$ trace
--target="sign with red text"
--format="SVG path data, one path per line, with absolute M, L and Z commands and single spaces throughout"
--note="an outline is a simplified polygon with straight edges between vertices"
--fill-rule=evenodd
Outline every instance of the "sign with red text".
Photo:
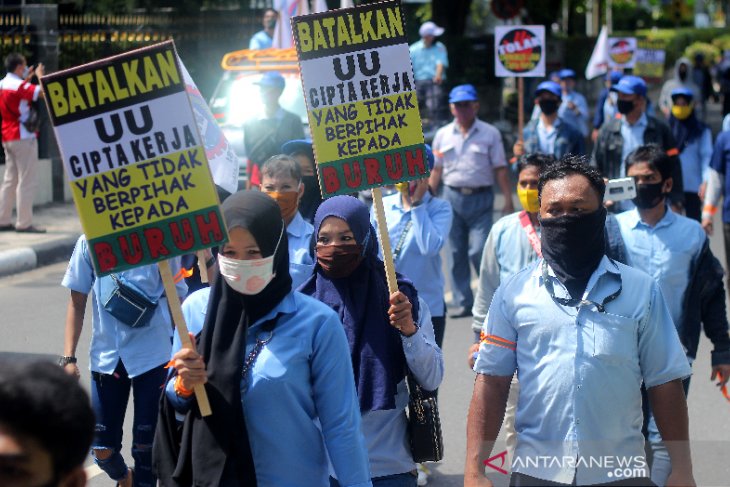
M 536 25 L 523 25 L 519 26 L 495 26 L 495 76 L 500 77 L 545 77 L 545 63 L 546 51 L 544 26 Z
M 411 63 L 400 3 L 394 0 L 352 8 L 342 9 L 292 18 L 292 23 L 315 152 L 322 195 L 328 197 L 425 177 L 429 173 Z
M 54 130 L 96 271 L 99 276 L 168 259 L 226 242 L 227 234 L 207 159 L 204 141 L 200 137 L 173 42 L 169 41 L 45 76 L 41 80 Z
M 634 67 L 636 59 L 637 45 L 637 39 L 632 37 L 622 37 L 618 38 L 614 37 L 608 37 L 608 53 L 609 67 L 613 70 L 629 69 Z

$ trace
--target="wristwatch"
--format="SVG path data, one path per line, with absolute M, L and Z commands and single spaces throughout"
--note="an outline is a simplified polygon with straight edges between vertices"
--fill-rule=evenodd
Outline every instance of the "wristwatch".
M 74 356 L 61 356 L 58 362 L 59 366 L 64 367 L 69 364 L 73 364 L 77 363 L 77 358 Z

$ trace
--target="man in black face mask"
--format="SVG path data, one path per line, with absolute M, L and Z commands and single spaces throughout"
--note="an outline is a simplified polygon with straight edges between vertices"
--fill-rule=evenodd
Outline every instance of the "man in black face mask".
M 710 251 L 707 237 L 698 222 L 674 213 L 666 203 L 666 196 L 672 187 L 671 163 L 665 153 L 655 145 L 640 146 L 626 159 L 626 174 L 636 180 L 637 196 L 634 200 L 635 209 L 619 214 L 617 218 L 628 256 L 628 264 L 649 274 L 657 281 L 667 302 L 672 319 L 676 327 L 690 363 L 695 360 L 701 327 L 713 344 L 711 380 L 718 378 L 719 385 L 725 384 L 730 376 L 730 340 L 726 315 L 722 267 Z M 662 443 L 653 415 L 648 414 L 648 438 L 653 452 L 652 481 L 659 485 L 665 485 L 670 471 L 669 457 Z M 689 378 L 684 380 L 685 394 L 689 386 Z
M 539 117 L 530 121 L 523 129 L 523 136 L 524 142 L 517 141 L 513 147 L 514 156 L 520 157 L 525 154 L 543 153 L 553 155 L 558 159 L 568 154 L 579 155 L 585 154 L 585 146 L 583 137 L 577 129 L 558 115 L 558 110 L 561 104 L 562 92 L 559 84 L 552 81 L 544 81 L 538 85 L 535 94 L 535 103 L 540 109 Z
M 512 375 L 518 369 L 521 386 L 515 424 L 518 435 L 512 466 L 511 486 L 609 485 L 614 486 L 651 485 L 643 449 L 641 396 L 640 385 L 646 384 L 659 430 L 668 442 L 672 468 L 670 484 L 694 486 L 689 444 L 687 405 L 681 382 L 691 371 L 659 287 L 649 275 L 606 258 L 604 228 L 606 213 L 602 203 L 606 185 L 598 172 L 585 164 L 585 158 L 567 157 L 542 171 L 539 182 L 542 257 L 500 285 L 494 296 L 482 331 L 483 336 L 474 369 L 477 374 L 467 424 L 467 455 L 464 486 L 491 486 L 483 471 L 500 428 Z M 632 478 L 623 477 L 610 466 L 620 461 L 632 463 Z
M 599 132 L 593 155 L 593 163 L 604 176 L 609 179 L 621 178 L 626 176 L 623 164 L 628 154 L 641 145 L 656 144 L 670 156 L 672 176 L 674 182 L 669 197 L 671 203 L 678 211 L 682 208 L 684 199 L 681 163 L 678 156 L 679 152 L 669 127 L 647 112 L 647 88 L 643 78 L 626 74 L 611 90 L 618 93 L 617 108 L 620 116 L 605 122 Z M 631 206 L 623 203 L 610 206 L 613 211 L 629 210 Z

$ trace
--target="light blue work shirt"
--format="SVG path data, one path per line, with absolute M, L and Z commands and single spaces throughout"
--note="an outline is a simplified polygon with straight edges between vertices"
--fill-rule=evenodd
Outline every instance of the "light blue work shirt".
M 640 146 L 644 145 L 644 135 L 648 122 L 647 115 L 643 112 L 639 119 L 632 125 L 627 121 L 625 116 L 621 116 L 620 127 L 620 132 L 623 140 L 620 170 L 621 177 L 626 177 L 626 171 L 625 162 L 628 155 Z
M 378 477 L 409 472 L 417 469 L 410 450 L 405 410 L 408 403 L 408 391 L 404 380 L 398 384 L 395 400 L 396 408 L 391 410 L 366 411 L 362 412 L 362 428 L 368 451 L 372 476 Z M 419 384 L 426 390 L 434 390 L 439 387 L 443 377 L 444 369 L 442 352 L 436 344 L 429 310 L 423 299 L 419 298 L 420 310 L 418 323 L 419 327 L 418 331 L 410 337 L 401 336 L 405 356 L 408 367 Z
M 492 226 L 483 251 L 479 276 L 479 282 L 472 311 L 473 321 L 472 329 L 477 333 L 481 330 L 494 295 L 500 284 L 538 258 L 538 254 L 532 246 L 520 221 L 521 210 L 501 218 Z M 536 235 L 540 236 L 540 225 L 535 228 Z
M 684 149 L 679 155 L 682 168 L 683 191 L 689 193 L 697 193 L 702 183 L 707 181 L 709 176 L 709 169 L 713 151 L 712 135 L 709 128 L 705 128 L 700 137 L 696 138 L 686 145 Z
M 264 49 L 271 48 L 273 44 L 273 39 L 264 29 L 255 33 L 250 40 L 249 45 L 249 49 Z
M 92 327 L 90 351 L 90 371 L 106 374 L 112 374 L 121 359 L 131 379 L 167 362 L 170 356 L 171 338 L 173 329 L 163 285 L 157 265 L 148 265 L 116 273 L 135 285 L 150 298 L 159 300 L 149 324 L 143 327 L 133 328 L 119 321 L 105 310 L 100 299 L 100 281 L 95 274 L 86 238 L 82 235 L 77 242 L 61 284 L 68 289 L 87 295 L 92 292 Z M 168 260 L 173 276 L 177 275 L 181 268 L 179 257 Z M 175 284 L 179 297 L 185 297 L 188 289 L 183 278 Z
M 637 208 L 616 215 L 616 217 L 626 249 L 628 260 L 627 264 L 648 274 L 656 280 L 660 287 L 668 305 L 674 325 L 681 331 L 684 297 L 690 282 L 693 265 L 700 254 L 707 236 L 697 221 L 675 214 L 667 204 L 665 216 L 653 227 L 642 222 Z
M 558 128 L 562 122 L 558 116 L 555 120 L 549 130 L 543 122 L 542 118 L 539 116 L 537 125 L 538 143 L 541 152 L 545 154 L 554 154 L 555 143 L 557 136 Z
M 400 193 L 396 193 L 383 198 L 386 220 L 388 224 L 388 233 L 391 249 L 394 255 L 396 270 L 412 281 L 418 292 L 419 297 L 423 298 L 427 304 L 432 316 L 441 317 L 445 316 L 444 291 L 445 282 L 440 253 L 448 237 L 453 217 L 450 203 L 442 199 L 432 197 L 429 192 L 426 192 L 420 205 L 407 211 L 403 206 Z M 410 226 L 397 257 L 395 253 L 406 226 Z M 377 230 L 377 222 L 373 210 L 371 214 L 371 222 Z
M 328 453 L 343 486 L 363 487 L 371 486 L 367 454 L 360 427 L 361 419 L 347 339 L 342 325 L 334 311 L 319 301 L 297 292 L 291 292 L 267 314 L 259 319 L 248 329 L 244 356 L 248 356 L 258 338 L 265 339 L 266 333 L 261 331 L 261 325 L 281 313 L 270 340 L 262 349 L 251 368 L 242 380 L 242 403 L 258 484 L 263 487 L 298 486 L 328 486 Z M 169 380 L 165 393 L 177 411 L 185 411 L 192 399 L 183 399 L 176 395 Z M 199 313 L 192 309 L 194 303 L 208 302 L 199 298 L 189 306 L 188 313 Z
M 426 47 L 422 39 L 409 46 L 413 70 L 415 80 L 430 80 L 434 78 L 436 74 L 436 68 L 439 63 L 443 65 L 442 75 L 442 79 L 446 81 L 446 68 L 448 68 L 448 57 L 447 50 L 443 43 L 435 40 L 430 47 Z
M 293 219 L 287 226 L 287 232 L 289 252 L 289 268 L 292 281 L 292 289 L 296 289 L 307 280 L 312 273 L 313 265 L 314 264 L 310 250 L 311 246 L 311 238 L 314 231 L 312 225 L 305 221 L 298 211 Z
M 515 426 L 518 438 L 511 470 L 541 479 L 566 484 L 588 485 L 616 481 L 612 476 L 618 461 L 631 461 L 630 466 L 645 466 L 644 439 L 641 430 L 643 418 L 640 387 L 643 381 L 648 389 L 690 375 L 691 371 L 660 289 L 651 277 L 643 272 L 612 261 L 604 256 L 589 280 L 583 298 L 599 304 L 621 288 L 617 298 L 605 304 L 605 312 L 599 312 L 595 306 L 565 307 L 553 300 L 543 283 L 541 258 L 502 284 L 495 294 L 483 331 L 486 336 L 480 347 L 474 370 L 481 374 L 510 377 L 517 371 L 520 387 Z M 569 294 L 549 269 L 549 278 L 558 297 L 569 298 Z
M 558 110 L 558 116 L 566 122 L 571 124 L 585 137 L 588 135 L 589 111 L 587 102 L 584 96 L 576 91 L 568 93 L 562 92 L 562 102 Z M 567 107 L 569 102 L 574 103 L 578 110 L 577 112 Z

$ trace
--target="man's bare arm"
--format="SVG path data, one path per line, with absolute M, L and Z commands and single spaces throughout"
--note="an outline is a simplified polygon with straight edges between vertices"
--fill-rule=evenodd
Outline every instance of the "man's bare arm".
M 511 382 L 511 376 L 490 376 L 482 374 L 477 374 L 467 420 L 467 452 L 464 479 L 464 486 L 478 486 L 491 485 L 484 475 L 484 460 L 489 458 L 502 423 Z
M 681 380 L 677 379 L 647 390 L 655 420 L 660 434 L 670 456 L 672 472 L 668 480 L 668 485 L 677 486 L 692 486 L 696 485 L 693 477 L 691 455 L 688 433 L 688 415 L 686 399 Z

